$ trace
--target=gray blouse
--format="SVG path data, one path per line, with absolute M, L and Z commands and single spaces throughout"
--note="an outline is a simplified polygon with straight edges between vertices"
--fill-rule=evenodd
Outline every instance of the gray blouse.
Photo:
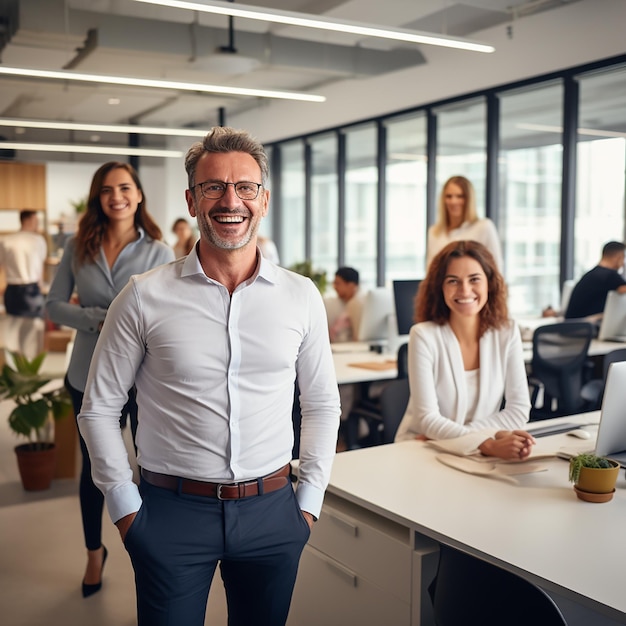
M 109 305 L 129 280 L 131 275 L 143 273 L 157 266 L 174 260 L 174 252 L 170 246 L 162 242 L 153 240 L 139 227 L 139 238 L 126 245 L 110 269 L 102 249 L 94 263 L 78 263 L 76 259 L 76 250 L 75 241 L 73 237 L 66 243 L 63 255 L 50 289 L 46 303 L 46 311 L 49 318 L 54 323 L 73 328 L 77 330 L 67 374 L 70 384 L 80 391 L 84 391 L 91 358 L 99 335 L 98 327 L 105 318 Z M 70 299 L 75 289 L 78 297 L 79 304 L 70 303 Z

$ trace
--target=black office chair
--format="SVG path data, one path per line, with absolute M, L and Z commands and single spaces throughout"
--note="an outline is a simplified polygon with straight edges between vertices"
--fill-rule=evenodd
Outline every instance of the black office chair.
M 383 390 L 380 396 L 380 407 L 382 423 L 379 427 L 379 433 L 380 443 L 385 444 L 394 443 L 395 435 L 406 410 L 409 400 L 409 383 L 407 377 L 394 380 L 388 383 Z
M 606 354 L 603 360 L 603 374 L 602 378 L 593 379 L 585 383 L 581 390 L 581 395 L 585 403 L 585 410 L 599 410 L 601 407 L 605 384 L 608 371 L 610 364 L 615 362 L 626 361 L 626 348 L 620 348 L 612 351 Z
M 462 624 L 486 626 L 526 626 L 530 624 L 540 624 L 544 626 L 568 626 L 559 608 L 546 592 L 524 578 L 477 558 L 442 544 L 440 550 L 438 572 L 429 589 L 434 611 L 435 622 L 437 626 L 458 626 Z
M 398 378 L 386 383 L 378 398 L 362 397 L 352 409 L 345 424 L 344 429 L 347 445 L 349 449 L 373 446 L 392 442 L 407 405 L 408 401 L 408 344 L 404 343 L 398 348 L 397 361 Z M 365 437 L 358 438 L 359 422 L 362 419 L 366 421 L 369 431 Z
M 533 349 L 529 387 L 531 391 L 531 406 L 530 421 L 574 414 L 583 410 L 584 401 L 581 395 L 581 390 L 584 382 L 583 377 L 586 367 L 588 349 L 594 333 L 593 325 L 586 322 L 562 322 L 538 327 L 533 333 Z M 536 406 L 540 388 L 543 389 L 543 403 L 541 407 Z

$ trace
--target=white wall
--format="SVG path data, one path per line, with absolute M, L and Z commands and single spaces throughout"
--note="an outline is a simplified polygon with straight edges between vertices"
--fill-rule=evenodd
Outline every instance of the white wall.
M 501 25 L 472 35 L 472 39 L 493 45 L 497 52 L 485 54 L 426 46 L 420 48 L 427 60 L 427 64 L 375 78 L 345 81 L 316 89 L 316 93 L 326 96 L 328 101 L 321 104 L 266 100 L 263 108 L 239 115 L 227 116 L 228 125 L 248 130 L 263 142 L 274 141 L 389 113 L 519 80 L 626 53 L 626 0 L 585 0 L 565 5 L 561 8 L 510 22 L 512 37 L 507 36 L 507 25 Z

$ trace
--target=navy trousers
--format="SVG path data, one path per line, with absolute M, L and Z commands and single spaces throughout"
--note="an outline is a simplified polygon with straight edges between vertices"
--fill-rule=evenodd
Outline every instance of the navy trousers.
M 138 626 L 203 626 L 209 589 L 218 563 L 226 592 L 229 626 L 282 626 L 286 622 L 301 553 L 311 533 L 290 484 L 272 493 L 237 500 L 221 501 L 215 498 L 182 494 L 150 485 L 141 479 L 142 506 L 126 536 L 125 545 L 134 567 L 137 596 Z

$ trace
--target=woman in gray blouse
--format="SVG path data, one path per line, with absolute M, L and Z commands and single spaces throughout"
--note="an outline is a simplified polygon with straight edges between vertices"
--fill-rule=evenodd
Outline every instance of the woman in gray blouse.
M 72 354 L 66 375 L 65 384 L 72 397 L 75 415 L 79 415 L 91 358 L 109 305 L 133 274 L 139 274 L 174 259 L 173 249 L 162 241 L 161 231 L 146 209 L 146 201 L 138 175 L 132 166 L 119 162 L 108 162 L 100 167 L 93 176 L 88 199 L 88 208 L 79 223 L 76 235 L 67 242 L 47 299 L 46 308 L 48 317 L 54 322 L 77 330 Z M 83 460 L 79 491 L 82 518 L 88 561 L 82 585 L 83 596 L 87 597 L 100 590 L 103 568 L 107 552 L 101 541 L 103 497 L 91 479 L 91 464 L 85 444 L 81 436 L 80 443 Z M 127 414 L 136 425 L 137 407 L 132 389 L 120 420 L 125 420 Z

